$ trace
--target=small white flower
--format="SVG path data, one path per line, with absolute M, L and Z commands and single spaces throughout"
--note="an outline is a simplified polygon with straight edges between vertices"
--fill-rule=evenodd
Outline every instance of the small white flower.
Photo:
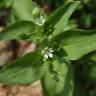
M 48 57 L 52 58 L 53 56 L 53 49 L 51 48 L 46 47 L 46 48 L 43 49 L 45 50 L 42 50 L 41 54 L 45 56 L 43 58 L 44 61 L 48 59 Z
M 38 25 L 43 25 L 45 21 L 44 17 L 42 16 L 40 16 L 36 18 L 36 21 Z

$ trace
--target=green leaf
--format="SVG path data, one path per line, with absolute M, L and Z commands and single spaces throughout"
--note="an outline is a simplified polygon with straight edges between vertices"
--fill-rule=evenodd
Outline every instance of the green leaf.
M 35 52 L 33 53 L 29 53 L 24 56 L 20 58 L 15 61 L 14 61 L 7 66 L 5 66 L 2 70 L 1 68 L 0 75 L 0 83 L 7 84 L 28 84 L 34 81 L 38 80 L 43 76 L 44 72 L 44 68 L 43 68 L 44 66 L 42 64 L 41 56 L 37 51 L 37 53 Z
M 9 17 L 8 16 L 8 21 L 9 19 L 12 20 L 11 18 L 13 15 L 14 20 L 15 18 L 14 22 L 23 20 L 31 21 L 35 23 L 37 19 L 36 20 L 37 16 L 38 15 L 40 15 L 44 16 L 45 19 L 46 15 L 44 11 L 40 9 L 42 8 L 38 7 L 40 6 L 36 6 L 38 5 L 31 0 L 27 0 L 27 3 L 26 0 L 12 0 L 11 9 L 11 13 Z M 35 11 L 35 15 L 34 17 L 34 13 Z M 13 21 L 11 21 L 12 22 L 13 24 Z
M 33 8 L 32 4 L 32 0 L 28 0 L 26 3 L 26 0 L 12 0 L 12 3 L 11 8 L 12 8 L 11 12 L 14 16 L 14 18 L 18 21 L 22 20 L 26 20 L 33 21 L 32 16 L 32 12 Z M 22 6 L 21 7 L 21 5 L 22 5 Z
M 35 25 L 35 24 L 29 21 L 21 21 L 19 22 L 18 22 L 6 28 L 1 32 L 0 33 L 0 40 L 6 40 L 19 39 L 19 40 L 22 39 L 29 39 L 31 37 L 32 40 L 34 41 L 38 36 L 36 32 Z
M 72 96 L 73 90 L 74 89 L 73 84 L 73 72 L 70 64 L 64 60 L 59 58 L 55 58 L 57 59 L 53 60 L 53 62 L 48 62 L 48 69 L 46 71 L 45 75 L 42 80 L 43 89 L 44 89 L 46 95 L 47 93 L 47 96 Z
M 58 32 L 54 34 L 54 33 L 49 35 L 49 37 L 54 38 L 59 35 L 63 33 L 64 32 L 71 30 L 76 28 L 76 25 L 74 24 L 68 24 L 70 25 L 66 25 L 62 30 L 63 31 Z
M 49 17 L 47 22 L 46 23 L 46 27 L 48 31 L 51 27 L 53 27 L 53 34 L 52 35 L 57 33 L 63 31 L 64 27 L 68 24 L 69 20 L 70 17 L 76 8 L 80 3 L 80 1 L 74 1 L 76 2 L 64 4 L 59 8 L 50 16 Z
M 60 46 L 64 48 L 64 49 L 68 55 L 68 58 L 71 60 L 76 60 L 89 53 L 95 50 L 96 50 L 96 30 L 85 30 L 75 29 L 77 30 L 73 29 L 75 30 L 71 30 L 61 33 L 63 34 L 60 34 L 54 38 L 53 43 L 55 41 L 56 42 L 57 40 L 58 44 L 61 43 L 61 45 Z

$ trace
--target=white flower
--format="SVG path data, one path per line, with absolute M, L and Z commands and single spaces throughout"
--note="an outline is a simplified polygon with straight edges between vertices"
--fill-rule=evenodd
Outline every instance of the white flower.
M 42 25 L 43 25 L 45 21 L 44 17 L 42 16 L 40 16 L 36 18 L 36 22 L 38 23 L 35 24 Z
M 52 58 L 53 58 L 53 52 L 54 52 L 52 48 L 50 48 L 46 47 L 45 49 L 44 47 L 44 51 L 43 49 L 41 54 L 44 55 L 43 60 L 46 61 L 49 57 Z

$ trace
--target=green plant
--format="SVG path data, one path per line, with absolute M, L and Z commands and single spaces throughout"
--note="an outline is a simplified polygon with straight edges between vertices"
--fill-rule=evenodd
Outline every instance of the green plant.
M 74 19 L 76 23 L 77 22 L 78 27 L 83 28 L 81 27 L 86 28 L 94 28 L 95 27 L 96 17 L 95 19 L 96 13 L 96 9 L 95 4 L 96 6 L 96 1 L 94 0 L 82 0 L 82 2 L 80 6 L 79 6 L 74 14 L 73 19 L 74 17 L 73 21 Z M 75 1 L 77 0 L 72 0 Z M 85 17 L 86 17 L 86 18 L 85 19 Z
M 80 3 L 80 1 L 77 1 L 69 3 L 64 4 L 49 16 L 46 15 L 35 3 L 31 2 L 31 0 L 20 0 L 9 0 L 6 2 L 10 1 L 11 11 L 11 13 L 7 22 L 7 27 L 1 32 L 0 33 L 0 40 L 14 40 L 12 39 L 21 40 L 25 40 L 33 42 L 38 46 L 36 51 L 32 53 L 29 53 L 18 59 L 12 62 L 6 66 L 1 69 L 0 74 L 0 83 L 9 84 L 29 84 L 37 80 L 41 80 L 41 81 L 45 96 L 73 96 L 73 92 L 75 87 L 74 76 L 74 72 L 73 67 L 70 61 L 71 60 L 77 60 L 81 58 L 83 56 L 91 52 L 96 50 L 96 30 L 90 30 L 74 29 L 74 26 L 68 24 L 69 20 L 70 17 L 76 8 Z

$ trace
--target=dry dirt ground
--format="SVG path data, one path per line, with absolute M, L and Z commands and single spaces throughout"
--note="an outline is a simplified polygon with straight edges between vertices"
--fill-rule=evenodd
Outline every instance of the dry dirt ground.
M 17 85 L 11 86 L 7 86 L 0 84 L 0 96 L 44 96 L 42 94 L 42 90 L 40 82 L 41 81 L 37 81 L 32 84 L 28 85 L 23 85 L 21 86 Z
M 6 85 L 0 84 L 0 96 L 43 96 L 42 94 L 42 90 L 41 86 L 40 81 L 37 81 L 32 84 L 28 85 L 21 85 L 23 86 L 19 85 L 21 86 L 17 85 L 8 86 Z M 10 48 L 11 44 L 10 41 L 5 41 L 7 42 L 3 41 L 0 41 L 0 66 L 3 66 L 12 60 L 13 54 L 11 46 Z M 30 44 L 30 43 L 23 41 L 18 41 L 18 43 L 20 46 L 19 45 L 19 50 L 17 52 L 17 57 L 19 57 L 31 51 L 34 51 L 36 49 L 36 45 L 33 43 Z

